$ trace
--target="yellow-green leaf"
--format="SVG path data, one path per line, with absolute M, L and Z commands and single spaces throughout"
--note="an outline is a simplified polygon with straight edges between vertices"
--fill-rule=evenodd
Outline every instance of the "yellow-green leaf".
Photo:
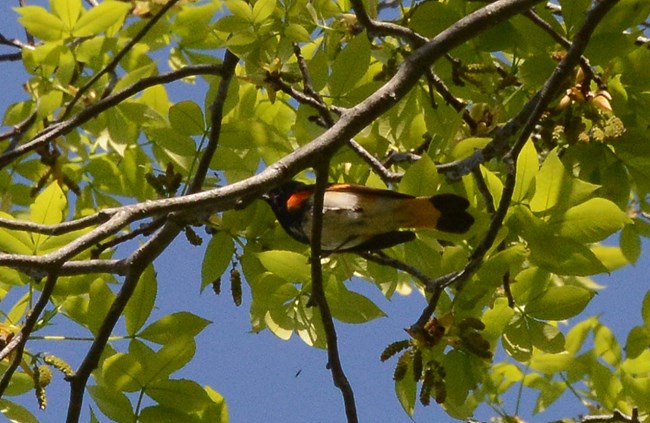
M 169 110 L 169 120 L 172 127 L 178 132 L 185 135 L 200 135 L 204 133 L 205 129 L 204 117 L 201 109 L 194 101 L 187 100 L 174 104 Z
M 516 181 L 512 201 L 519 202 L 525 199 L 528 195 L 531 185 L 539 171 L 539 162 L 536 149 L 531 139 L 529 139 L 520 153 L 517 159 L 516 176 Z
M 593 198 L 574 207 L 569 208 L 566 212 L 560 215 L 554 215 L 549 222 L 550 229 L 562 236 L 567 237 L 582 243 L 591 243 L 603 240 L 623 227 L 626 223 L 631 223 L 631 219 L 612 202 L 602 198 Z
M 251 6 L 246 2 L 242 0 L 227 0 L 225 3 L 227 7 L 234 16 L 241 18 L 249 22 L 253 22 L 253 10 Z
M 581 287 L 569 285 L 565 286 L 551 286 L 545 293 L 529 302 L 526 306 L 526 313 L 536 318 L 546 320 L 564 320 L 579 314 L 586 306 L 593 296 L 593 292 Z
M 359 80 L 364 76 L 368 69 L 370 61 L 370 44 L 365 34 L 360 34 L 350 41 L 346 47 L 340 52 L 332 66 L 332 70 L 329 81 L 330 90 L 333 97 L 339 97 L 344 95 L 354 88 Z
M 594 184 L 588 183 L 575 178 L 568 173 L 554 150 L 548 155 L 535 179 L 535 193 L 530 202 L 530 207 L 533 212 L 545 212 L 553 209 L 566 208 L 579 203 L 589 197 L 599 186 Z
M 257 0 L 254 5 L 252 11 L 253 23 L 259 24 L 265 20 L 270 17 L 274 10 L 276 5 L 276 0 Z
M 98 34 L 106 30 L 112 26 L 122 22 L 131 8 L 132 4 L 114 1 L 109 2 L 103 2 L 83 14 L 76 23 L 73 29 L 73 35 L 77 37 L 86 37 Z
M 157 283 L 156 274 L 152 266 L 148 266 L 142 274 L 135 289 L 124 310 L 125 324 L 128 335 L 135 335 L 144 324 L 148 318 L 153 308 L 155 302 L 157 291 Z
M 290 251 L 272 250 L 263 252 L 257 253 L 257 257 L 266 269 L 289 282 L 304 282 L 310 280 L 311 271 L 307 258 L 303 255 Z
M 67 199 L 61 188 L 57 182 L 51 182 L 36 198 L 34 202 L 30 207 L 30 220 L 35 223 L 51 225 L 63 222 L 63 211 L 67 209 Z M 37 234 L 33 234 L 34 244 L 38 247 L 39 243 L 48 237 L 48 235 Z
M 50 3 L 54 14 L 60 18 L 64 24 L 66 32 L 70 32 L 74 26 L 82 10 L 81 4 L 81 0 L 51 0 Z
M 65 25 L 61 19 L 55 15 L 50 13 L 45 9 L 39 6 L 25 6 L 23 7 L 13 8 L 20 16 L 18 20 L 25 28 L 32 35 L 45 41 L 55 41 L 63 38 L 64 30 Z
M 235 249 L 232 238 L 225 231 L 220 231 L 211 238 L 206 249 L 202 265 L 201 274 L 201 291 L 207 286 L 211 284 L 221 277 L 231 262 Z

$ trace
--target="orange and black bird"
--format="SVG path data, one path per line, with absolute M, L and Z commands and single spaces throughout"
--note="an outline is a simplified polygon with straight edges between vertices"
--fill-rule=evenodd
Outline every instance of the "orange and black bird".
M 328 184 L 324 194 L 322 240 L 322 251 L 331 252 L 379 250 L 415 239 L 415 232 L 399 230 L 406 228 L 431 228 L 450 233 L 463 233 L 469 230 L 474 221 L 473 216 L 466 211 L 469 205 L 468 200 L 455 194 L 438 194 L 431 197 L 417 197 L 392 191 L 351 184 Z M 264 195 L 263 199 L 269 203 L 281 225 L 287 233 L 300 242 L 310 243 L 313 205 L 314 186 L 295 181 L 290 181 Z

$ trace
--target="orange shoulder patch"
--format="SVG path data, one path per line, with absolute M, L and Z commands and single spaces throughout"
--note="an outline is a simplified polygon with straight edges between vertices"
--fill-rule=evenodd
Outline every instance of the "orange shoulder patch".
M 288 211 L 294 211 L 299 209 L 305 201 L 312 197 L 312 191 L 299 191 L 292 194 L 287 200 L 286 206 Z

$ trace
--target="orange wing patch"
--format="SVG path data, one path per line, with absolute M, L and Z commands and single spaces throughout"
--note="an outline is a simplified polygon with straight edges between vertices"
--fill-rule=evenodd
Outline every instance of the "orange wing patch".
M 312 191 L 299 191 L 292 194 L 287 200 L 286 206 L 288 211 L 295 211 L 301 208 L 305 201 L 309 199 L 312 195 Z

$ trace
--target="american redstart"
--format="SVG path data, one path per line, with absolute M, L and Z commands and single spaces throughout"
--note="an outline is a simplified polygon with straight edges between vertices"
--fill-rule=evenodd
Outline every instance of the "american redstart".
M 466 211 L 469 205 L 468 200 L 455 194 L 440 194 L 429 197 L 417 197 L 392 191 L 351 184 L 328 184 L 324 194 L 322 240 L 321 245 L 325 252 L 346 251 L 364 251 L 388 248 L 415 239 L 415 234 L 410 231 L 401 231 L 402 228 L 432 228 L 449 233 L 465 233 L 474 222 L 473 216 Z M 312 223 L 314 185 L 308 185 L 295 181 L 290 181 L 262 196 L 273 210 L 279 222 L 288 234 L 300 242 L 309 243 Z

